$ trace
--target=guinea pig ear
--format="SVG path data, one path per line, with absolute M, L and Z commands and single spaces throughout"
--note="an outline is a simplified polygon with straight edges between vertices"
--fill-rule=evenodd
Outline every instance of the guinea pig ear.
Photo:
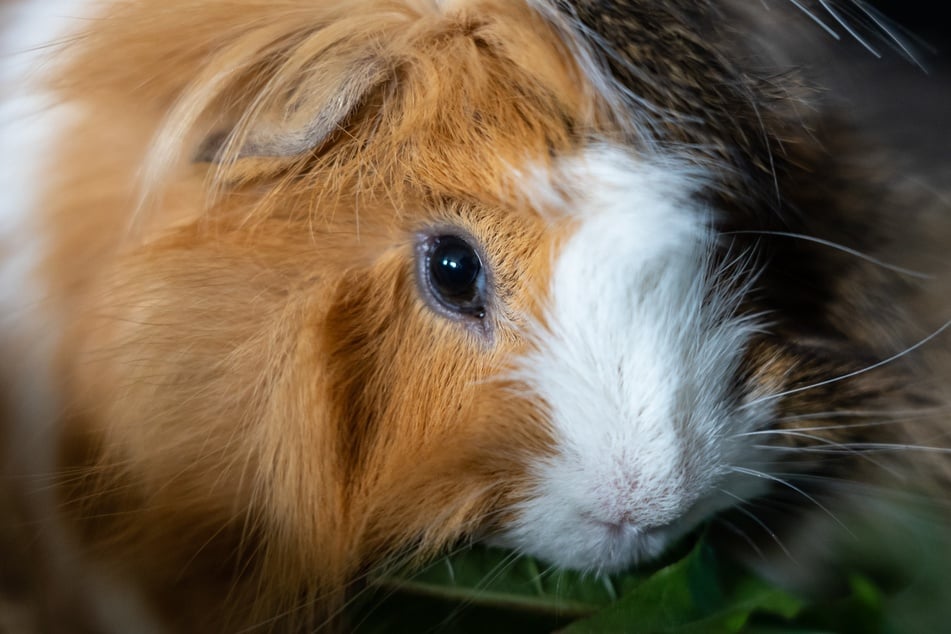
M 316 151 L 333 137 L 365 102 L 369 93 L 384 82 L 387 75 L 383 61 L 364 58 L 341 64 L 339 58 L 309 69 L 305 77 L 294 82 L 289 88 L 283 80 L 286 70 L 268 81 L 252 100 L 252 104 L 234 116 L 231 122 L 217 127 L 203 139 L 193 161 L 197 163 L 231 164 L 246 159 L 293 159 Z

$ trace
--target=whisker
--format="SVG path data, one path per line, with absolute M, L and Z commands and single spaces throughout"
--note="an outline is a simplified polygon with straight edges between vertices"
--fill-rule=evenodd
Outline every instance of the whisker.
M 940 499 L 928 493 L 917 490 L 910 490 L 904 486 L 898 487 L 880 483 L 879 484 L 824 474 L 806 473 L 794 473 L 774 472 L 777 476 L 818 483 L 828 491 L 836 491 L 833 495 L 841 495 L 840 491 L 859 494 L 866 498 L 879 501 L 888 500 L 905 506 L 912 505 L 917 506 L 921 505 L 951 509 L 951 499 Z M 947 527 L 946 522 L 942 520 L 941 525 Z M 756 503 L 763 503 L 764 499 L 759 499 Z M 779 501 L 772 500 L 773 505 Z
M 821 448 L 817 447 L 816 451 L 823 449 L 829 452 L 845 453 L 849 453 L 862 458 L 897 477 L 901 476 L 891 468 L 873 459 L 857 449 L 849 448 L 846 444 L 840 443 L 814 435 L 790 430 L 764 430 L 761 432 L 751 433 L 748 435 L 774 435 L 787 436 L 815 441 L 824 444 Z M 788 450 L 792 452 L 802 448 L 799 447 L 784 447 L 769 445 L 755 445 L 756 448 L 774 450 Z
M 765 559 L 765 555 L 753 539 L 744 531 L 743 531 L 733 523 L 725 519 L 721 516 L 716 516 L 713 521 L 721 524 L 727 527 L 730 531 L 744 540 L 752 549 L 760 559 Z
M 852 248 L 821 238 L 793 232 L 760 230 L 736 230 L 727 232 L 727 235 L 757 235 L 792 238 L 814 243 L 831 248 L 863 260 L 885 269 L 911 277 L 926 280 L 934 279 L 933 275 L 891 264 Z
M 861 421 L 840 426 L 831 426 L 832 429 L 849 426 L 856 426 L 886 424 L 908 420 L 916 420 L 940 414 L 947 415 L 951 410 L 951 406 L 936 406 L 932 407 L 885 411 L 875 410 L 832 410 L 828 411 L 784 416 L 776 419 L 777 422 L 792 422 L 808 420 L 820 420 L 852 416 L 857 417 L 876 417 L 880 419 L 886 415 L 894 420 Z M 810 429 L 823 429 L 819 427 Z
M 859 453 L 867 450 L 884 452 L 905 451 L 918 451 L 941 454 L 951 454 L 951 448 L 893 443 L 828 443 L 828 446 L 783 447 L 764 445 L 757 445 L 758 447 L 777 450 L 800 451 L 807 451 L 817 453 L 839 453 L 848 452 Z
M 762 134 L 766 149 L 770 172 L 772 176 L 774 191 L 776 198 L 776 205 L 782 205 L 782 197 L 779 179 L 775 163 L 774 151 L 771 146 L 770 139 L 758 107 L 756 98 L 750 95 L 749 102 L 755 115 Z
M 733 507 L 737 511 L 743 514 L 754 522 L 759 526 L 771 537 L 786 556 L 792 561 L 798 563 L 791 553 L 771 528 L 752 512 L 745 508 L 747 501 L 731 492 L 721 488 L 720 492 L 736 500 L 739 504 Z M 757 549 L 761 555 L 763 554 Z
M 499 563 L 495 565 L 477 585 L 472 588 L 474 594 L 470 598 L 459 603 L 450 614 L 448 614 L 440 626 L 447 626 L 462 610 L 471 605 L 477 600 L 476 594 L 481 588 L 485 588 L 507 572 L 520 556 L 518 552 L 509 552 Z M 451 557 L 471 548 L 472 543 L 463 544 L 441 557 L 420 568 L 417 572 L 421 572 L 443 564 L 450 565 L 450 576 L 454 574 L 451 568 Z M 370 608 L 356 625 L 358 626 L 369 618 L 373 610 L 387 600 L 391 598 L 405 587 L 400 583 L 401 579 L 393 578 L 393 582 L 376 606 Z M 359 594 L 364 594 L 373 588 L 372 584 L 365 587 Z M 351 606 L 359 597 L 356 596 L 347 602 L 347 607 Z M 397 563 L 394 568 L 398 569 L 401 565 Z M 408 579 L 401 581 L 408 582 Z
M 833 29 L 829 26 L 818 16 L 798 0 L 788 0 L 794 5 L 836 40 L 841 40 L 840 35 Z
M 896 45 L 905 58 L 913 63 L 920 68 L 923 72 L 928 73 L 928 70 L 908 47 L 904 40 L 895 33 L 894 29 L 890 28 L 882 14 L 870 6 L 863 0 L 853 0 L 853 4 L 859 8 L 880 30 L 890 41 Z
M 798 493 L 822 510 L 834 521 L 849 534 L 854 535 L 849 528 L 825 506 L 814 497 L 810 495 L 792 483 L 782 478 L 766 473 L 737 466 L 733 466 L 729 468 L 734 472 L 771 481 L 784 486 Z
M 867 50 L 876 57 L 880 59 L 882 55 L 854 30 L 834 9 L 827 0 L 819 0 L 824 9 L 857 41 Z
M 464 601 L 460 602 L 444 619 L 440 625 L 447 626 L 465 609 L 473 605 L 480 595 L 485 593 L 489 586 L 511 569 L 520 558 L 520 554 L 516 551 L 511 551 L 492 569 L 485 576 L 477 585 L 472 588 L 473 592 L 472 596 Z
M 760 430 L 752 432 L 744 432 L 736 435 L 736 437 L 745 437 L 757 435 L 761 432 L 767 433 L 792 431 L 799 432 L 817 432 L 851 430 L 856 430 L 899 425 L 905 426 L 921 421 L 934 420 L 930 417 L 923 416 L 921 417 L 898 417 L 888 420 L 857 421 L 834 425 L 827 425 L 804 427 L 796 427 L 789 429 L 774 429 Z
M 864 368 L 812 384 L 787 390 L 755 399 L 740 406 L 742 410 L 759 404 L 794 394 L 843 381 L 872 371 L 889 364 L 911 353 L 929 343 L 948 329 L 951 325 L 951 320 L 947 320 L 944 324 L 924 338 L 911 346 L 885 359 Z

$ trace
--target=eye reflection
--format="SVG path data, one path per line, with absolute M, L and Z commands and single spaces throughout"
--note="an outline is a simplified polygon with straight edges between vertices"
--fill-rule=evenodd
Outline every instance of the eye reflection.
M 428 263 L 427 270 L 429 287 L 434 296 L 443 306 L 451 311 L 482 319 L 485 315 L 485 276 L 481 260 L 473 247 L 465 240 L 457 236 L 445 235 L 432 239 L 428 251 Z

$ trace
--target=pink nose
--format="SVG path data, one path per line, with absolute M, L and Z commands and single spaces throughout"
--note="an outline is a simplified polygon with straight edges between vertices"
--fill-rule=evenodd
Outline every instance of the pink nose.
M 615 510 L 596 514 L 592 514 L 592 518 L 598 523 L 619 530 L 631 528 L 637 528 L 643 525 L 643 520 L 638 514 L 631 510 Z
M 644 520 L 644 492 L 640 484 L 640 478 L 628 469 L 617 468 L 611 477 L 605 478 L 595 490 L 592 496 L 592 503 L 589 513 L 591 518 L 600 523 L 618 526 L 635 526 Z
M 668 523 L 675 517 L 684 512 L 688 500 L 681 483 L 675 478 L 658 483 L 644 483 L 638 478 L 626 474 L 611 478 L 596 488 L 591 497 L 590 505 L 583 514 L 589 519 L 606 526 L 617 527 L 618 530 L 645 530 Z
M 608 513 L 598 513 L 590 511 L 584 511 L 580 514 L 586 521 L 618 533 L 638 529 L 638 522 L 633 513 L 616 514 Z

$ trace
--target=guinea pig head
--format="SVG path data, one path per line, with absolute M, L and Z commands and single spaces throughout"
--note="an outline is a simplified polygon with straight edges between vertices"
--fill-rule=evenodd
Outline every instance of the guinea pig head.
M 91 541 L 125 568 L 152 571 L 154 588 L 178 584 L 185 568 L 247 583 L 255 617 L 319 605 L 353 578 L 392 558 L 429 556 L 462 539 L 485 538 L 559 565 L 608 572 L 654 556 L 721 509 L 758 495 L 771 485 L 769 477 L 750 477 L 763 455 L 745 435 L 768 425 L 784 401 L 776 395 L 823 372 L 797 366 L 788 347 L 762 334 L 761 300 L 751 300 L 758 252 L 725 230 L 773 227 L 776 182 L 794 183 L 809 155 L 774 102 L 775 79 L 759 84 L 725 62 L 714 41 L 691 33 L 678 10 L 630 9 L 642 25 L 635 53 L 644 65 L 623 82 L 610 72 L 563 3 L 477 0 L 244 3 L 174 1 L 180 12 L 150 2 L 124 3 L 77 41 L 59 91 L 86 106 L 65 153 L 78 183 L 54 207 L 63 232 L 55 263 L 74 303 L 61 358 L 70 413 L 64 461 L 85 476 L 66 479 L 65 493 Z M 89 145 L 118 120 L 141 132 L 88 159 Z M 138 200 L 128 186 L 143 163 L 151 196 Z M 139 232 L 124 231 L 137 203 Z M 119 57 L 142 62 L 130 71 Z
M 579 216 L 565 212 L 573 197 L 548 177 L 563 154 L 582 157 L 586 131 L 593 134 L 611 118 L 555 29 L 529 5 L 504 2 L 363 2 L 292 3 L 293 12 L 251 2 L 237 12 L 231 2 L 188 3 L 197 28 L 182 29 L 181 13 L 132 2 L 76 39 L 56 90 L 82 108 L 63 151 L 63 188 L 51 198 L 54 284 L 70 317 L 59 356 L 65 413 L 62 498 L 94 558 L 141 580 L 153 602 L 187 628 L 195 619 L 218 628 L 222 612 L 238 624 L 326 611 L 349 581 L 392 557 L 429 556 L 462 538 L 495 534 L 514 519 L 534 480 L 532 461 L 551 452 L 551 432 L 541 395 L 527 389 L 522 366 L 535 325 L 546 318 L 545 297 L 560 244 L 574 232 Z M 155 78 L 144 84 L 116 56 L 149 61 Z M 132 195 L 143 164 L 148 196 Z M 599 144 L 595 154 L 631 161 Z M 174 54 L 159 54 L 155 42 L 169 42 Z M 88 152 L 106 141 L 111 151 Z

